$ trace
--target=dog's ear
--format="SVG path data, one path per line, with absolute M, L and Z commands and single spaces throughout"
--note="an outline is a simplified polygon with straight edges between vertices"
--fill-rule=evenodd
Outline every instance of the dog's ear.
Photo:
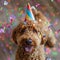
M 20 22 L 13 30 L 12 33 L 12 37 L 13 41 L 17 44 L 17 39 L 16 39 L 18 34 L 21 35 L 24 33 L 25 27 L 24 23 L 21 21 Z
M 17 45 L 16 34 L 17 33 L 16 30 L 17 32 L 16 28 L 12 31 L 12 38 L 13 40 Z
M 49 48 L 54 47 L 54 44 L 55 46 L 57 39 L 56 41 L 55 35 L 54 35 L 52 30 L 50 29 L 51 30 L 47 31 L 48 33 L 49 31 L 47 41 L 45 45 L 46 46 L 51 47 Z

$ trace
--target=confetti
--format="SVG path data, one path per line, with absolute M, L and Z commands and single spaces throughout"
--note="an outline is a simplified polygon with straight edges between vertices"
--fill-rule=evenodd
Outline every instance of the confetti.
M 59 3 L 60 1 L 60 0 L 55 0 Z
M 15 53 L 12 53 L 15 51 L 16 47 L 13 40 L 12 41 L 11 35 L 13 28 L 18 24 L 21 19 L 24 20 L 25 15 L 24 12 L 25 8 L 26 10 L 26 6 L 25 6 L 27 3 L 28 2 L 32 4 L 30 5 L 36 7 L 36 9 L 40 10 L 47 18 L 50 23 L 51 23 L 48 27 L 48 28 L 52 28 L 53 32 L 54 30 L 55 36 L 56 36 L 59 43 L 58 42 L 58 46 L 53 48 L 52 51 L 48 48 L 44 49 L 46 50 L 46 54 L 49 56 L 50 56 L 52 57 L 47 57 L 47 59 L 45 60 L 58 60 L 56 57 L 58 56 L 60 59 L 60 44 L 59 46 L 60 40 L 60 0 L 43 0 L 45 1 L 41 0 L 24 0 L 26 1 L 22 0 L 24 1 L 18 0 L 13 1 L 15 0 L 11 1 L 13 0 L 0 0 L 0 47 L 3 52 L 4 50 L 5 55 L 6 53 L 7 59 L 5 60 L 11 60 L 15 57 L 10 56 Z M 45 22 L 46 25 L 50 24 L 47 22 L 48 23 Z M 41 18 L 39 21 L 42 22 Z M 26 24 L 25 21 L 24 24 Z M 46 31 L 48 30 L 46 29 L 45 29 Z M 24 3 L 21 3 L 22 2 Z
M 7 59 L 7 60 L 11 60 L 9 55 Z
M 58 52 L 54 51 L 52 53 L 53 56 L 57 56 L 58 54 Z
M 46 48 L 46 54 L 50 54 L 51 50 L 48 48 Z
M 47 57 L 46 60 L 53 60 L 49 57 Z
M 8 2 L 6 1 L 4 1 L 4 5 L 8 5 Z
M 39 7 L 41 5 L 38 3 L 37 2 L 36 7 Z
M 0 31 L 0 33 L 5 33 L 4 29 L 1 28 Z
M 54 0 L 51 0 L 52 3 Z

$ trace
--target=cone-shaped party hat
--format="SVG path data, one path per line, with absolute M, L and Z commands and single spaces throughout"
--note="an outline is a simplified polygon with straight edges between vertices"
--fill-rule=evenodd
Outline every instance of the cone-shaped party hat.
M 25 19 L 29 20 L 27 19 L 29 19 L 34 21 L 35 19 L 33 14 L 31 8 L 30 4 L 28 2 L 26 10 L 26 15 Z

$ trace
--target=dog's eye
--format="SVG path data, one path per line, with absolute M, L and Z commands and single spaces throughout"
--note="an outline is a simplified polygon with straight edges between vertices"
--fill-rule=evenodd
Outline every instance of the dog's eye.
M 34 31 L 32 32 L 37 33 L 37 30 L 35 29 L 32 30 Z
M 26 33 L 26 28 L 22 28 L 24 29 L 21 29 L 20 34 L 24 34 L 25 31 Z

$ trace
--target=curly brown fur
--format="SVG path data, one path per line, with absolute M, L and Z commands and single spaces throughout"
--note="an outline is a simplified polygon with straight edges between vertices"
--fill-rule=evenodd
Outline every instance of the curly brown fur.
M 52 35 L 52 31 L 49 27 L 48 29 L 49 23 L 42 13 L 40 11 L 34 10 L 33 9 L 33 13 L 36 19 L 36 21 L 35 22 L 31 20 L 26 20 L 25 22 L 21 21 L 15 29 L 13 30 L 12 37 L 14 41 L 18 46 L 16 53 L 16 57 L 15 55 L 16 59 L 17 60 L 45 60 L 45 55 L 44 46 L 46 46 L 53 47 L 56 42 L 56 40 L 53 34 Z
M 42 36 L 45 35 L 44 40 L 43 38 L 43 43 L 45 39 L 47 40 L 45 44 L 46 46 L 50 47 L 50 48 L 54 46 L 56 42 L 56 39 L 52 30 L 50 27 L 50 24 L 45 16 L 39 11 L 33 9 L 34 15 L 36 19 L 38 22 L 42 35 Z

